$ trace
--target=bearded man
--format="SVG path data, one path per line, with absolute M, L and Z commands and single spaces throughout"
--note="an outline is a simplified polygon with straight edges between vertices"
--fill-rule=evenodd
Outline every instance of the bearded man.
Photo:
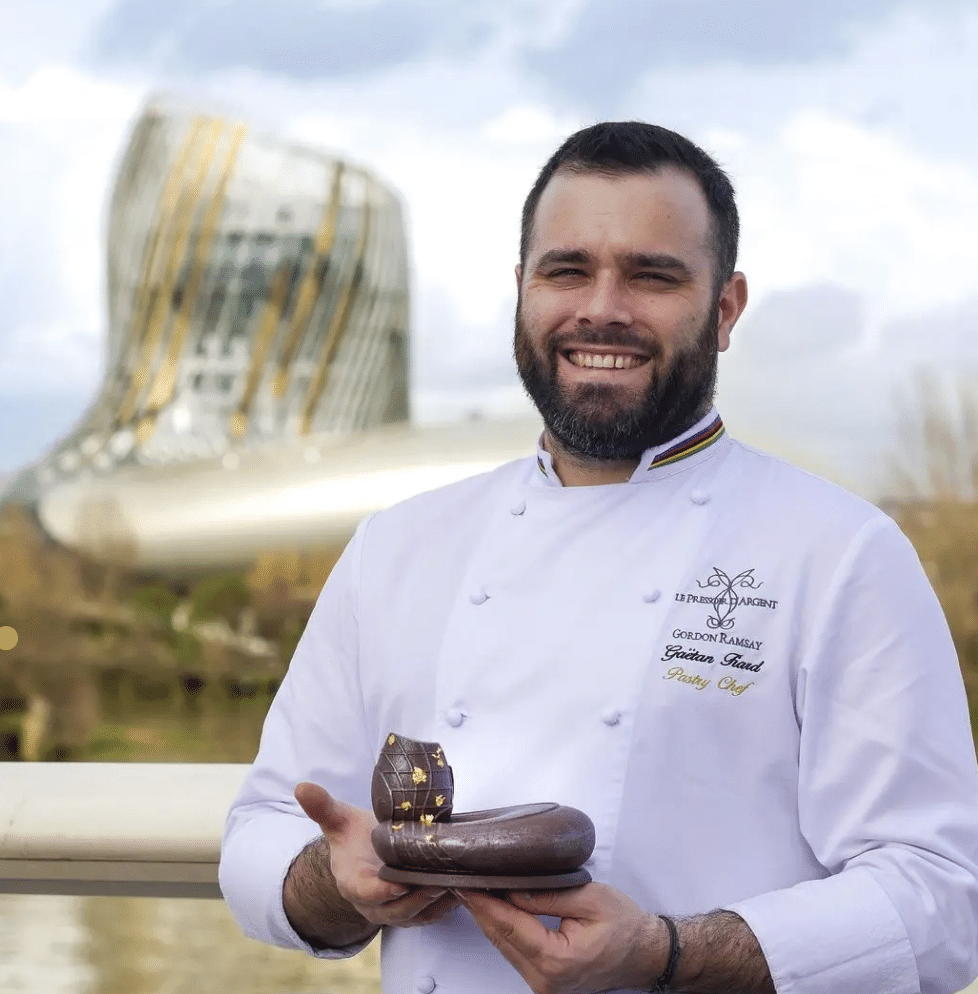
M 544 167 L 524 206 L 514 350 L 519 373 L 545 424 L 536 455 L 388 509 L 361 525 L 327 583 L 269 714 L 256 763 L 230 813 L 221 863 L 221 887 L 246 934 L 328 958 L 355 954 L 383 928 L 383 981 L 387 993 L 652 990 L 747 994 L 954 994 L 978 974 L 978 773 L 960 672 L 942 614 L 912 548 L 888 517 L 850 494 L 730 439 L 713 404 L 717 360 L 747 302 L 746 279 L 736 268 L 738 219 L 731 183 L 714 161 L 684 137 L 650 124 L 599 124 L 570 137 Z M 565 891 L 505 894 L 401 886 L 381 880 L 370 840 L 369 776 L 385 736 L 391 731 L 442 743 L 460 776 L 455 799 L 459 811 L 549 800 L 585 810 L 596 826 L 590 884 Z

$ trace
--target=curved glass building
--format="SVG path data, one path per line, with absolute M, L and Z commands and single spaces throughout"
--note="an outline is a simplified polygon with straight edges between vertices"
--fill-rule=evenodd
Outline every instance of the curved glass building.
M 245 564 L 262 550 L 309 547 L 345 539 L 365 513 L 401 497 L 490 467 L 531 449 L 539 426 L 467 425 L 426 430 L 409 425 L 408 268 L 402 212 L 396 195 L 366 169 L 335 157 L 254 132 L 244 124 L 155 100 L 137 121 L 119 167 L 108 217 L 108 340 L 106 370 L 99 394 L 76 429 L 10 486 L 2 499 L 31 505 L 45 531 L 60 542 L 94 552 L 123 548 L 135 568 L 183 571 Z
M 254 133 L 244 124 L 157 104 L 150 105 L 135 126 L 112 193 L 108 225 L 108 365 L 99 395 L 77 429 L 33 471 L 40 491 L 63 479 L 110 473 L 125 464 L 167 464 L 220 454 L 234 448 L 319 433 L 351 433 L 408 418 L 408 288 L 406 247 L 400 206 L 396 196 L 367 170 L 322 153 Z

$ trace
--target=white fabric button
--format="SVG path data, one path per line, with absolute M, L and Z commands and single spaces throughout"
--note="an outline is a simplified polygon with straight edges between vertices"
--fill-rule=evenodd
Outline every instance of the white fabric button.
M 704 505 L 709 501 L 710 496 L 706 491 L 697 489 L 692 491 L 690 495 L 690 498 L 693 503 L 699 505 Z
M 523 515 L 526 509 L 526 500 L 520 500 L 510 508 L 511 513 L 515 516 Z
M 450 708 L 445 713 L 445 718 L 448 724 L 453 727 L 458 727 L 464 722 L 464 714 L 459 708 Z
M 660 599 L 661 595 L 661 591 L 658 589 L 654 589 L 643 593 L 643 600 L 647 603 L 654 603 Z
M 416 990 L 422 994 L 432 994 L 436 987 L 436 981 L 430 976 L 425 976 L 419 980 L 416 986 Z
M 488 599 L 488 595 L 484 589 L 480 589 L 471 593 L 469 598 L 471 603 L 474 605 L 480 605 Z
M 601 719 L 606 725 L 613 726 L 619 724 L 621 717 L 621 713 L 618 709 L 610 708 L 602 712 Z

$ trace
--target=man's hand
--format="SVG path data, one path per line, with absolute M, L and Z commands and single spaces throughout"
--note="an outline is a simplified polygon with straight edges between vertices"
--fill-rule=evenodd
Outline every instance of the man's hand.
M 606 885 L 595 883 L 564 891 L 512 892 L 505 901 L 477 891 L 458 891 L 458 895 L 484 933 L 517 970 L 536 994 L 588 994 L 618 988 L 650 989 L 665 968 L 669 947 L 668 931 L 662 921 L 643 912 L 630 898 Z M 550 930 L 534 916 L 540 915 L 562 918 L 559 930 Z
M 439 920 L 459 905 L 458 899 L 441 888 L 411 888 L 381 880 L 378 873 L 382 863 L 374 851 L 369 835 L 377 822 L 369 812 L 336 800 L 324 789 L 312 783 L 300 783 L 295 790 L 295 797 L 305 813 L 319 825 L 323 837 L 306 848 L 293 864 L 286 878 L 283 894 L 286 913 L 297 933 L 313 945 L 324 947 L 337 947 L 363 940 L 385 925 L 404 926 L 424 925 Z
M 484 933 L 516 968 L 536 994 L 590 994 L 616 988 L 649 990 L 665 970 L 670 948 L 668 930 L 657 915 L 647 915 L 625 895 L 605 885 L 593 883 L 573 890 L 508 894 L 508 903 L 477 891 L 459 891 L 459 895 Z M 672 987 L 693 994 L 777 994 L 762 948 L 747 923 L 732 911 L 720 910 L 677 920 L 682 951 Z M 546 915 L 562 918 L 559 930 L 549 930 L 533 916 Z

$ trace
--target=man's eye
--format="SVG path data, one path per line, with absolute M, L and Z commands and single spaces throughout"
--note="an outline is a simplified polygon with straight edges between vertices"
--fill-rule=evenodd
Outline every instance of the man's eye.
M 572 276 L 574 277 L 584 275 L 580 269 L 568 268 L 564 268 L 553 271 L 549 274 L 551 278 L 558 278 Z
M 667 274 L 659 272 L 643 272 L 636 274 L 637 278 L 649 281 L 673 284 L 676 282 L 675 278 Z

